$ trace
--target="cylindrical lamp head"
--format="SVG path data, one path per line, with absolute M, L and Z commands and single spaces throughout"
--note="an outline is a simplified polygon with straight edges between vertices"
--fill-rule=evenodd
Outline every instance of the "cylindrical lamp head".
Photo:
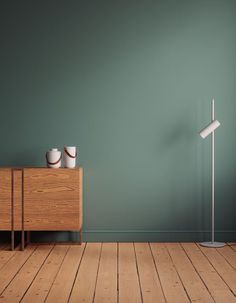
M 199 132 L 200 136 L 203 138 L 205 138 L 210 134 L 217 128 L 220 126 L 220 122 L 217 120 L 215 120 L 213 121 L 203 129 Z

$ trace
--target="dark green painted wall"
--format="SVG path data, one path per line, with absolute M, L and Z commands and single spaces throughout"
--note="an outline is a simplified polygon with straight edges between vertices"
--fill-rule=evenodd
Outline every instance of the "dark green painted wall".
M 213 96 L 216 102 L 216 116 L 222 123 L 216 134 L 216 228 L 220 239 L 233 239 L 236 233 L 236 119 L 236 4 L 235 0 L 168 1 L 0 1 L 0 18 L 1 44 L 0 135 L 1 141 L 0 166 L 45 165 L 44 153 L 51 147 L 61 148 L 65 145 L 75 145 L 79 147 L 79 164 L 84 167 L 85 174 L 84 203 L 84 228 L 86 240 L 193 240 L 206 238 L 207 234 L 202 231 L 210 230 L 210 139 L 201 140 L 196 132 L 210 121 L 210 102 Z

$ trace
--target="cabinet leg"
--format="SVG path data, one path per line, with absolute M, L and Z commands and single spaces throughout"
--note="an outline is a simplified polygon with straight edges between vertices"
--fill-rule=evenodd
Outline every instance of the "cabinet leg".
M 15 247 L 14 242 L 14 232 L 12 229 L 11 234 L 11 249 L 13 252 Z
M 79 234 L 79 245 L 83 244 L 82 243 L 82 229 L 80 229 Z

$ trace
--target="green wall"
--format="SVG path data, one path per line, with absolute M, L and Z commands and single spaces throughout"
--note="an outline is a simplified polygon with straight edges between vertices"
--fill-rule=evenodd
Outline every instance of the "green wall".
M 210 121 L 211 99 L 216 98 L 216 117 L 223 125 L 216 132 L 216 224 L 218 240 L 234 240 L 236 235 L 236 118 L 236 2 L 232 0 L 128 1 L 65 1 L 4 1 L 0 2 L 1 65 L 0 114 L 0 166 L 45 166 L 45 151 L 52 147 L 62 148 L 66 145 L 76 145 L 79 149 L 79 164 L 84 167 L 84 238 L 90 241 L 129 240 L 167 240 L 198 240 L 207 239 L 210 226 L 210 139 L 202 140 L 197 132 Z M 44 239 L 57 236 L 63 239 L 69 235 L 63 234 L 36 234 L 36 238 Z

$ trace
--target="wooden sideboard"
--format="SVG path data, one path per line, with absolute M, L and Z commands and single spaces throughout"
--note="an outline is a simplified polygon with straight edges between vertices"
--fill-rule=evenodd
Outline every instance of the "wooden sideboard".
M 82 168 L 69 169 L 65 168 L 54 169 L 50 168 L 0 168 L 0 230 L 6 230 L 11 231 L 11 246 L 14 250 L 14 231 L 21 231 L 21 248 L 24 249 L 25 241 L 25 232 L 27 232 L 27 242 L 29 242 L 30 231 L 79 231 L 80 239 L 80 244 L 82 240 L 82 226 L 83 216 L 82 212 L 83 202 L 83 172 Z

